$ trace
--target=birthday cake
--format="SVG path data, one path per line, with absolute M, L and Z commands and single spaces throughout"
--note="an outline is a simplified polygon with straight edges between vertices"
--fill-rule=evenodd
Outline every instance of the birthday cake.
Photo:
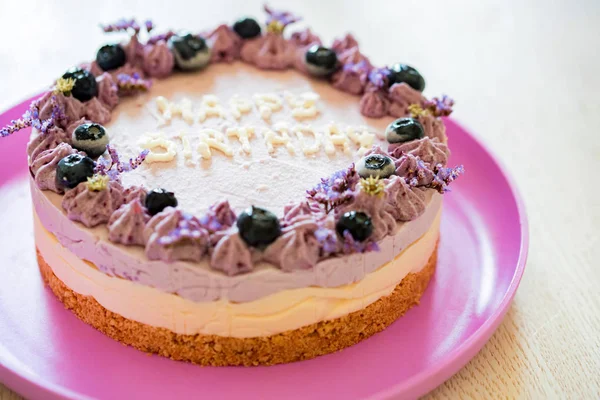
M 127 39 L 100 47 L 94 61 L 71 68 L 19 119 L 0 131 L 2 137 L 32 126 L 28 150 L 38 263 L 43 278 L 56 297 L 85 322 L 118 341 L 150 353 L 204 365 L 266 365 L 308 359 L 345 348 L 382 331 L 418 302 L 435 271 L 443 195 L 463 167 L 448 167 L 449 150 L 443 119 L 452 112 L 453 101 L 445 96 L 429 100 L 422 95 L 426 82 L 416 69 L 404 64 L 375 68 L 349 33 L 327 46 L 309 28 L 288 34 L 298 16 L 264 7 L 268 18 L 263 26 L 250 17 L 195 33 L 169 31 L 156 35 L 153 23 L 122 20 L 102 28 Z

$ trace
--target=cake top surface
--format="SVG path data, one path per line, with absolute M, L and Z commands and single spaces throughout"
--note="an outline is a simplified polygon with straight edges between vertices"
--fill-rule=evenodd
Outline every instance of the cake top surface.
M 115 111 L 111 123 L 107 124 L 112 144 L 124 154 L 133 154 L 150 147 L 152 152 L 142 167 L 121 176 L 125 185 L 142 185 L 147 188 L 164 187 L 175 192 L 180 206 L 194 215 L 199 215 L 220 200 L 227 199 L 234 210 L 239 212 L 250 205 L 266 208 L 281 216 L 284 206 L 303 197 L 320 179 L 355 162 L 375 144 L 384 145 L 383 132 L 393 118 L 369 119 L 360 114 L 356 97 L 335 89 L 325 81 L 312 79 L 293 70 L 273 72 L 260 70 L 241 63 L 215 65 L 200 74 L 182 74 L 155 83 L 150 93 L 124 100 Z M 212 148 L 210 157 L 203 156 L 200 148 L 206 135 L 215 135 L 222 145 L 222 150 Z M 158 107 L 163 97 L 171 106 L 187 108 L 190 115 L 175 115 L 165 122 L 165 114 L 172 110 Z M 263 99 L 274 100 L 277 105 L 268 118 L 261 116 L 260 109 Z M 201 121 L 203 109 L 216 111 Z M 302 111 L 302 116 L 293 116 L 293 110 Z M 247 136 L 246 148 L 241 140 Z M 206 99 L 213 100 L 208 107 Z

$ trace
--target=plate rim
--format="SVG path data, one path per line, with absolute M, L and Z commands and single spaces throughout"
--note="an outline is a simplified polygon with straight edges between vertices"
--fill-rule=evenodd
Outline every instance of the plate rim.
M 512 302 L 523 276 L 527 262 L 529 250 L 529 222 L 525 203 L 516 182 L 504 164 L 477 134 L 466 128 L 454 119 L 448 118 L 452 123 L 468 134 L 496 165 L 505 179 L 516 204 L 521 236 L 518 259 L 516 264 L 515 271 L 507 290 L 498 307 L 486 321 L 468 339 L 464 341 L 450 353 L 444 357 L 436 368 L 423 371 L 408 379 L 398 383 L 369 397 L 369 399 L 386 399 L 396 395 L 408 395 L 423 396 L 445 382 L 458 372 L 475 357 L 492 336 L 502 322 Z
M 482 348 L 489 340 L 503 320 L 512 302 L 524 273 L 529 251 L 529 223 L 525 204 L 520 191 L 514 179 L 504 164 L 484 142 L 479 136 L 451 117 L 446 119 L 463 131 L 484 151 L 485 155 L 495 163 L 501 174 L 506 180 L 511 194 L 515 201 L 519 220 L 521 238 L 518 257 L 514 274 L 498 307 L 474 333 L 451 352 L 442 358 L 437 366 L 421 372 L 407 379 L 375 393 L 369 399 L 383 399 L 398 395 L 407 396 L 421 396 L 429 392 L 446 381 L 464 367 Z M 38 395 L 42 394 L 48 398 L 87 399 L 87 396 L 33 375 L 19 366 L 12 365 L 4 358 L 0 357 L 0 379 L 6 386 L 20 394 Z M 22 101 L 16 105 L 0 111 L 0 116 L 15 112 L 28 104 L 41 94 L 37 94 Z M 13 175 L 9 180 L 15 179 Z

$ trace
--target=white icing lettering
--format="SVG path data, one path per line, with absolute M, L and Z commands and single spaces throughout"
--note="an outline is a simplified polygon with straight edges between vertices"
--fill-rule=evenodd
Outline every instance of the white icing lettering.
M 295 95 L 289 92 L 285 92 L 284 96 L 287 102 L 292 109 L 291 113 L 294 118 L 298 119 L 315 118 L 319 113 L 316 104 L 320 97 L 319 95 L 313 92 L 306 92 L 299 95 Z
M 290 140 L 289 134 L 290 130 L 288 125 L 284 123 L 278 123 L 273 126 L 273 129 L 266 128 L 263 132 L 265 143 L 267 147 L 268 152 L 271 153 L 275 152 L 275 146 L 282 145 L 286 147 L 290 154 L 294 154 L 295 152 Z
M 189 139 L 186 134 L 185 132 L 179 132 L 177 136 L 181 139 L 183 147 L 183 152 L 184 158 L 189 161 L 192 157 L 192 150 Z
M 149 163 L 160 162 L 168 162 L 173 160 L 177 154 L 175 142 L 168 140 L 162 133 L 148 133 L 141 138 L 138 143 L 141 148 L 148 149 L 149 153 L 146 157 L 145 161 Z M 157 152 L 156 149 L 163 149 L 163 152 Z
M 160 96 L 155 99 L 159 111 L 162 115 L 163 121 L 167 124 L 171 122 L 172 118 L 179 116 L 186 122 L 189 124 L 193 124 L 194 120 L 192 109 L 192 102 L 186 98 L 182 99 L 179 103 L 171 102 L 163 96 Z
M 350 144 L 348 138 L 344 132 L 340 131 L 337 125 L 333 124 L 328 124 L 325 128 L 323 136 L 323 140 L 325 152 L 328 155 L 334 155 L 336 151 L 336 146 L 341 146 L 343 151 L 346 153 L 350 153 Z
M 309 125 L 297 125 L 293 127 L 293 130 L 299 140 L 301 144 L 301 149 L 305 155 L 312 155 L 318 153 L 320 149 L 321 143 L 319 136 L 321 136 Z M 305 133 L 314 137 L 314 140 L 312 144 L 307 144 L 304 138 Z
M 278 95 L 271 93 L 266 93 L 264 94 L 258 94 L 254 95 L 254 100 L 258 108 L 259 113 L 262 119 L 268 122 L 270 119 L 273 112 L 281 110 L 283 105 L 282 99 Z
M 247 154 L 251 154 L 251 149 L 249 139 L 254 136 L 255 131 L 254 127 L 249 126 L 249 127 L 238 127 L 227 128 L 226 133 L 229 138 L 232 136 L 237 137 L 241 144 L 243 151 Z
M 374 142 L 376 135 L 373 133 L 369 132 L 368 128 L 363 126 L 357 127 L 348 127 L 346 131 L 347 135 L 355 144 L 359 146 L 358 153 L 359 155 L 363 155 L 369 150 L 370 150 Z
M 198 118 L 200 122 L 204 122 L 208 117 L 212 117 L 225 118 L 226 116 L 224 109 L 221 105 L 219 99 L 214 95 L 210 94 L 208 95 L 204 95 L 201 102 L 200 107 L 198 114 Z
M 252 108 L 252 104 L 249 100 L 242 98 L 239 95 L 235 95 L 229 100 L 229 104 L 231 109 L 231 113 L 236 120 L 239 120 L 243 114 L 246 114 L 250 112 Z
M 231 158 L 233 155 L 232 149 L 226 144 L 224 135 L 220 132 L 214 129 L 204 129 L 199 132 L 200 143 L 198 147 L 198 151 L 201 157 L 205 159 L 211 159 L 212 155 L 211 148 L 220 151 Z

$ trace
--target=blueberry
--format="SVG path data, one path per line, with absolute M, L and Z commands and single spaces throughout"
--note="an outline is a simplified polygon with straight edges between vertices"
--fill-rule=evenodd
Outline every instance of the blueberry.
M 387 156 L 379 154 L 371 154 L 364 157 L 357 162 L 356 169 L 360 177 L 365 178 L 370 177 L 387 178 L 395 172 L 395 166 L 393 160 Z
M 387 75 L 388 81 L 388 86 L 392 87 L 391 86 L 396 83 L 405 83 L 414 89 L 420 92 L 424 91 L 425 85 L 425 80 L 418 71 L 414 68 L 410 66 L 403 64 L 395 64 L 389 68 L 389 71 Z
M 175 207 L 179 204 L 173 192 L 170 192 L 161 188 L 151 190 L 147 193 L 145 201 L 145 205 L 150 215 L 155 215 L 162 211 L 167 207 Z
M 75 83 L 73 88 L 71 91 L 71 95 L 82 102 L 87 101 L 98 95 L 98 90 L 95 78 L 89 71 L 78 68 L 72 68 L 63 74 L 62 78 L 67 79 L 74 79 Z
M 237 227 L 242 238 L 249 246 L 263 248 L 275 241 L 281 235 L 281 228 L 278 218 L 272 212 L 253 206 L 240 214 L 237 220 Z
M 97 52 L 96 61 L 98 65 L 101 69 L 105 71 L 114 70 L 122 66 L 126 63 L 126 54 L 124 49 L 120 45 L 116 44 L 109 44 L 101 47 Z
M 106 147 L 109 143 L 109 138 L 104 127 L 102 125 L 94 123 L 85 123 L 80 125 L 73 131 L 72 138 L 72 146 L 77 149 L 86 152 L 89 157 L 96 158 L 102 155 L 106 151 Z
M 361 242 L 367 239 L 372 234 L 373 228 L 371 218 L 363 212 L 349 211 L 342 215 L 336 224 L 336 230 L 340 236 L 344 237 L 344 232 L 348 231 L 354 240 Z
M 56 177 L 57 187 L 74 188 L 80 183 L 86 181 L 88 177 L 92 177 L 94 174 L 95 163 L 91 158 L 77 154 L 72 154 L 65 157 L 58 162 L 56 173 Z
M 391 143 L 403 143 L 423 138 L 425 136 L 423 127 L 420 122 L 413 118 L 400 118 L 391 123 L 386 129 L 385 135 L 388 142 Z
M 246 39 L 250 39 L 259 36 L 261 33 L 261 28 L 257 21 L 251 18 L 244 18 L 237 21 L 233 24 L 233 29 L 241 38 Z
M 337 66 L 338 60 L 335 52 L 328 48 L 317 45 L 312 45 L 307 51 L 305 57 L 306 65 L 310 74 L 317 76 L 326 76 L 334 72 Z
M 210 62 L 211 52 L 204 39 L 200 37 L 188 33 L 183 35 L 175 35 L 170 38 L 168 43 L 170 48 L 173 53 L 177 66 L 183 70 L 191 70 L 203 68 Z

